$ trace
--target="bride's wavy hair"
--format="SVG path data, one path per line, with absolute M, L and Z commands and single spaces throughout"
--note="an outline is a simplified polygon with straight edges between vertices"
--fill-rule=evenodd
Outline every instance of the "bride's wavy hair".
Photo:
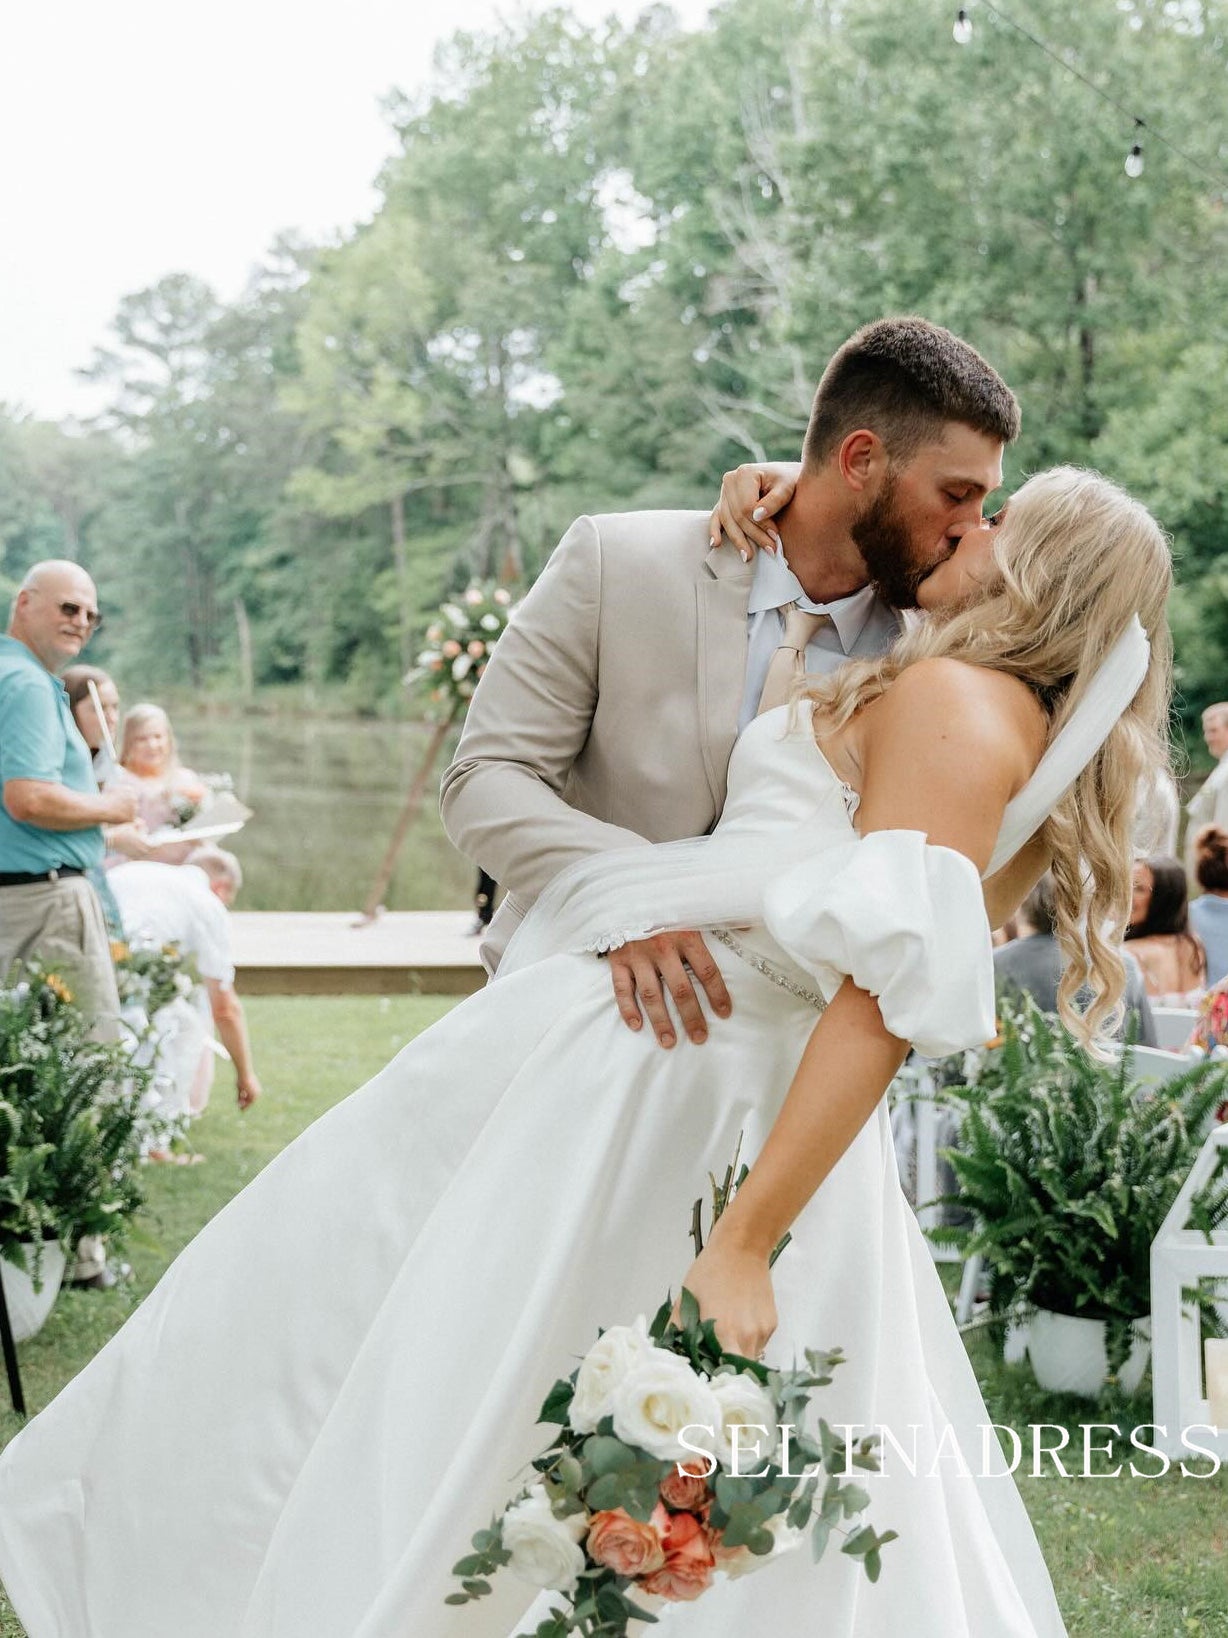
M 1041 834 L 1051 853 L 1056 931 L 1066 963 L 1057 1002 L 1062 1021 L 1089 1047 L 1096 1048 L 1120 1025 L 1126 972 L 1119 949 L 1130 910 L 1134 820 L 1141 776 L 1169 766 L 1168 723 L 1171 683 L 1171 642 L 1164 612 L 1173 574 L 1168 539 L 1146 509 L 1119 487 L 1093 471 L 1062 466 L 1033 477 L 1015 493 L 993 546 L 994 569 L 976 597 L 953 611 L 913 623 L 886 657 L 845 666 L 827 682 L 809 689 L 816 724 L 828 732 L 841 728 L 859 708 L 878 697 L 907 666 L 929 656 L 952 657 L 1019 677 L 1032 687 L 1049 715 L 1049 743 L 1067 722 L 1102 662 L 1137 612 L 1151 646 L 1151 661 L 1142 686 L 1103 744 L 1044 823 Z M 1093 992 L 1090 1005 L 1081 1013 L 1074 1000 L 1085 985 Z

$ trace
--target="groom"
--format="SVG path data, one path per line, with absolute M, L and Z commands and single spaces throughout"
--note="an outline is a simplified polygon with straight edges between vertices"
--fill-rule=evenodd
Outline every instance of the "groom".
M 481 949 L 492 974 L 514 928 L 549 880 L 574 861 L 600 851 L 707 834 L 722 811 L 729 758 L 739 733 L 758 712 L 788 699 L 797 672 L 824 673 L 888 649 L 899 631 L 899 610 L 914 606 L 916 587 L 981 516 L 984 497 L 1000 485 L 1003 449 L 1019 431 L 1019 407 L 1005 383 L 968 344 L 923 318 L 903 317 L 869 323 L 842 345 L 822 375 L 806 432 L 796 493 L 777 519 L 782 552 L 744 562 L 732 545 L 712 545 L 706 513 L 681 511 L 633 512 L 580 518 L 571 526 L 493 652 L 441 788 L 442 819 L 454 844 L 509 889 Z M 683 931 L 630 942 L 609 956 L 619 1010 L 631 1029 L 642 1027 L 641 1005 L 663 1047 L 674 1045 L 677 1031 L 667 995 L 691 1041 L 706 1039 L 707 1026 L 696 985 L 719 1017 L 731 1006 L 715 962 L 698 933 Z

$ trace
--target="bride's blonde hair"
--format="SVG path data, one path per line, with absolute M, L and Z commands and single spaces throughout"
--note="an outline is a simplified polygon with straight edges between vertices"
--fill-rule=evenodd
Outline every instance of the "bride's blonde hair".
M 1060 466 L 1032 478 L 1015 493 L 993 547 L 994 570 L 980 594 L 954 612 L 921 620 L 881 659 L 851 664 L 811 691 L 816 727 L 829 734 L 882 692 L 910 664 L 933 655 L 952 657 L 1019 677 L 1033 688 L 1048 713 L 1050 743 L 1067 721 L 1105 658 L 1136 612 L 1151 644 L 1150 666 L 1133 701 L 1041 829 L 1052 858 L 1056 933 L 1066 962 L 1057 998 L 1061 1019 L 1091 1047 L 1120 1025 L 1126 971 L 1119 951 L 1131 898 L 1132 832 L 1141 777 L 1167 767 L 1172 649 L 1164 612 L 1171 582 L 1171 555 L 1165 534 L 1142 505 L 1096 472 Z M 1094 998 L 1084 1014 L 1075 1007 L 1075 996 L 1087 984 Z

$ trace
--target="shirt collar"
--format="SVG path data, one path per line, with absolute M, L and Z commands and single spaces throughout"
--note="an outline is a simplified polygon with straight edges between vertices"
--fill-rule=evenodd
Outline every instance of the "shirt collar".
M 747 612 L 753 615 L 795 602 L 805 611 L 830 616 L 845 654 L 850 653 L 863 631 L 877 602 L 874 586 L 868 585 L 849 595 L 826 603 L 815 602 L 808 597 L 788 565 L 782 550 L 775 554 L 758 551 Z

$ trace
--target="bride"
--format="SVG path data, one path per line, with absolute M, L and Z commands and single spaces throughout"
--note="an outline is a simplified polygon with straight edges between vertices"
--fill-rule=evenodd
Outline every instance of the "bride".
M 994 1435 L 937 1273 L 898 1183 L 883 1093 L 909 1047 L 941 1055 L 984 1041 L 994 1030 L 990 928 L 1051 862 L 1068 971 L 1061 1001 L 1066 1020 L 1090 1043 L 1110 1029 L 1124 983 L 1118 945 L 1130 902 L 1130 828 L 1139 774 L 1160 765 L 1170 670 L 1164 609 L 1171 568 L 1164 536 L 1143 508 L 1096 474 L 1063 467 L 1028 481 L 998 517 L 969 532 L 918 591 L 923 618 L 887 658 L 850 665 L 807 698 L 759 717 L 736 745 L 725 814 L 713 836 L 579 863 L 557 880 L 512 943 L 498 982 L 459 1006 L 287 1149 L 195 1239 L 120 1333 L 0 1458 L 0 1571 L 31 1638 L 491 1638 L 531 1630 L 547 1606 L 508 1574 L 478 1606 L 446 1607 L 451 1565 L 514 1491 L 543 1438 L 533 1419 L 545 1393 L 605 1327 L 650 1311 L 684 1280 L 729 1346 L 785 1365 L 806 1346 L 846 1351 L 821 1408 L 830 1422 L 891 1431 L 882 1474 L 869 1479 L 874 1527 L 899 1531 L 872 1586 L 848 1556 L 800 1554 L 665 1612 L 675 1638 L 839 1634 L 865 1638 L 1050 1638 L 1065 1631 L 1040 1550 Z M 708 926 L 734 1009 L 704 1044 L 664 1053 L 620 1022 L 597 951 L 647 926 Z M 688 1207 L 731 1156 L 740 1131 L 752 1171 L 699 1258 L 686 1266 Z M 1087 980 L 1096 999 L 1080 1019 L 1070 997 Z M 793 1240 L 769 1276 L 768 1252 L 788 1228 Z

